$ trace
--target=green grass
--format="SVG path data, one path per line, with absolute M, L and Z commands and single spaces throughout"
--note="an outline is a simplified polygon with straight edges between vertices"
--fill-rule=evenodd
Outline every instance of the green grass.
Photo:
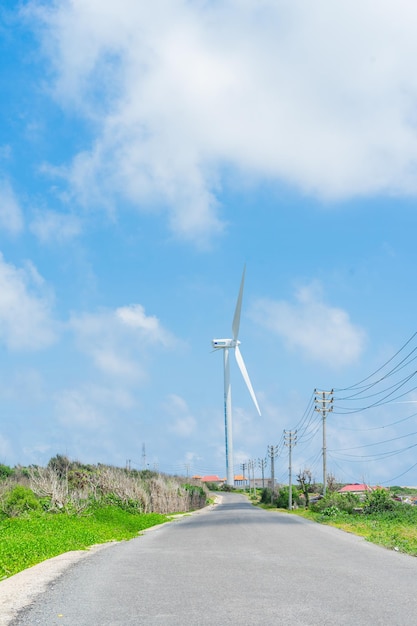
M 155 525 L 163 523 L 169 520 L 169 516 L 154 513 L 144 514 L 133 514 L 115 507 L 96 508 L 87 516 L 71 516 L 59 513 L 55 514 L 34 513 L 24 517 L 7 518 L 0 520 L 0 580 L 8 577 L 45 560 L 69 551 L 85 549 L 93 545 L 113 541 L 128 540 L 138 535 L 140 531 Z
M 332 517 L 327 517 L 319 513 L 301 509 L 292 511 L 291 514 L 296 514 L 320 523 L 324 523 L 363 537 L 370 542 L 417 557 L 417 507 L 402 505 L 395 510 L 367 515 L 357 515 L 340 513 Z

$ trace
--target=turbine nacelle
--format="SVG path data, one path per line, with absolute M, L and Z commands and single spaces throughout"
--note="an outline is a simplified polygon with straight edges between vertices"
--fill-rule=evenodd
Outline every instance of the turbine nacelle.
M 212 341 L 212 345 L 214 349 L 215 349 L 237 348 L 235 347 L 240 344 L 240 341 L 233 339 L 215 339 L 213 340 Z

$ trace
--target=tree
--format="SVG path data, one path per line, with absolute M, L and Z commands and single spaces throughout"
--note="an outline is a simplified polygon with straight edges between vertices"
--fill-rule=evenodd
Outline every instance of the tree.
M 314 482 L 311 470 L 306 468 L 299 472 L 296 478 L 300 489 L 305 499 L 305 505 L 307 509 L 309 502 L 309 494 L 314 491 Z
M 51 458 L 48 463 L 47 468 L 55 471 L 59 478 L 64 479 L 68 479 L 68 471 L 71 464 L 70 460 L 65 455 L 57 454 L 56 456 Z
M 327 491 L 334 492 L 338 491 L 340 487 L 340 485 L 337 481 L 335 476 L 331 473 L 327 475 Z

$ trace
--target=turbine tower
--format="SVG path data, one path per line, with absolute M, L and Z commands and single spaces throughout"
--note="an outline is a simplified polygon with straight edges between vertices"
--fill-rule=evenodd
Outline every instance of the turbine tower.
M 259 415 L 261 414 L 255 394 L 242 356 L 239 348 L 240 342 L 238 339 L 244 283 L 245 277 L 245 268 L 244 266 L 232 327 L 233 339 L 213 339 L 212 344 L 213 348 L 223 350 L 224 364 L 224 405 L 225 427 L 226 470 L 226 480 L 227 484 L 233 486 L 234 482 L 233 447 L 232 422 L 232 413 L 231 392 L 230 375 L 229 350 L 234 350 L 237 363 Z

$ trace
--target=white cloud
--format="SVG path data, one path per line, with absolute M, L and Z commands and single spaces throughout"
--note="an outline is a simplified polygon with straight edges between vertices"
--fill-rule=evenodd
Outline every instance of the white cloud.
M 30 406 L 32 410 L 47 398 L 47 392 L 45 386 L 46 381 L 42 375 L 41 371 L 27 366 L 20 365 L 17 371 L 11 370 L 10 375 L 1 381 L 0 386 L 0 397 L 5 401 L 10 401 L 21 407 Z
M 103 425 L 105 422 L 99 411 L 84 393 L 79 390 L 68 390 L 60 393 L 56 400 L 56 412 L 58 421 L 64 426 L 73 427 L 82 427 L 94 430 Z
M 22 211 L 17 198 L 9 182 L 5 180 L 0 180 L 0 229 L 12 235 L 17 235 L 23 230 L 24 224 Z
M 27 264 L 26 269 L 19 269 L 13 265 L 5 262 L 0 253 L 0 341 L 6 345 L 10 350 L 33 350 L 46 347 L 54 341 L 56 333 L 56 329 L 51 313 L 51 296 L 46 292 L 43 280 L 32 264 Z
M 317 283 L 297 290 L 294 304 L 282 301 L 259 300 L 255 306 L 252 313 L 257 322 L 273 333 L 283 338 L 289 347 L 302 352 L 309 359 L 338 367 L 350 364 L 356 361 L 362 352 L 366 338 L 365 332 L 360 328 L 352 323 L 347 312 L 341 309 L 327 305 L 323 300 L 321 286 Z
M 65 215 L 57 213 L 53 211 L 43 211 L 37 210 L 35 216 L 30 225 L 30 229 L 38 238 L 43 243 L 60 243 L 73 238 L 80 234 L 81 230 L 81 225 L 80 221 L 77 217 L 70 215 Z
M 174 342 L 173 336 L 163 328 L 156 316 L 147 316 L 144 307 L 138 304 L 134 304 L 129 306 L 121 307 L 116 310 L 116 315 L 118 319 L 122 321 L 124 325 L 134 330 L 139 331 L 141 337 L 149 341 L 159 343 L 168 346 Z
M 55 93 L 59 101 L 94 121 L 97 132 L 90 148 L 75 156 L 66 173 L 79 200 L 113 208 L 117 196 L 125 197 L 140 210 L 167 210 L 172 229 L 180 236 L 201 241 L 221 231 L 216 198 L 223 165 L 256 177 L 287 181 L 312 194 L 331 199 L 384 192 L 396 194 L 417 194 L 417 137 L 416 130 L 417 76 L 413 68 L 417 50 L 417 6 L 409 0 L 352 3 L 318 0 L 312 5 L 300 0 L 258 0 L 185 3 L 181 0 L 159 0 L 149 3 L 126 0 L 87 0 L 61 3 L 38 9 L 45 48 L 55 69 Z
M 127 391 L 113 387 L 110 389 L 106 387 L 93 385 L 87 386 L 88 385 L 78 388 L 67 389 L 57 393 L 54 399 L 55 405 L 55 411 L 58 420 L 62 425 L 71 429 L 95 430 L 106 426 L 109 421 L 109 417 L 114 414 L 115 409 L 118 413 L 127 409 L 131 409 L 134 403 L 133 399 Z
M 196 426 L 196 421 L 194 417 L 190 412 L 190 410 L 185 400 L 176 394 L 170 394 L 165 402 L 164 409 L 169 417 L 169 430 L 179 436 L 185 438 L 190 436 L 195 432 Z
M 174 339 L 169 332 L 164 329 L 157 318 L 153 316 L 147 316 L 142 305 L 135 304 L 113 310 L 103 310 L 97 313 L 87 313 L 80 315 L 73 315 L 70 321 L 70 326 L 76 334 L 79 347 L 91 357 L 96 366 L 102 371 L 112 376 L 122 377 L 126 382 L 132 382 L 144 377 L 145 373 L 141 362 L 144 358 L 150 345 L 160 344 L 164 347 L 168 347 L 173 344 Z

